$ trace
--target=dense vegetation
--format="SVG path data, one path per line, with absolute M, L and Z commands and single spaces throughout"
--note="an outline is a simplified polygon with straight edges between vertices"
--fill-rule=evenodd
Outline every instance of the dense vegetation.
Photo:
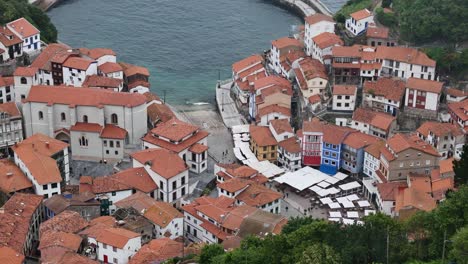
M 370 8 L 372 5 L 372 0 L 349 0 L 335 15 L 334 17 L 337 22 L 341 23 L 345 23 L 345 19 L 352 13 L 365 8 L 371 9 Z
M 459 51 L 456 50 L 452 47 L 433 47 L 429 48 L 424 48 L 424 52 L 431 58 L 437 62 L 437 70 L 439 75 L 444 77 L 448 76 L 453 78 L 462 80 L 465 79 L 468 74 L 468 49 L 464 49 Z
M 433 263 L 442 263 L 447 260 L 452 260 L 458 263 L 468 263 L 468 185 L 462 184 L 456 192 L 448 191 L 446 199 L 434 210 L 430 212 L 420 212 L 405 221 L 396 220 L 382 214 L 372 215 L 363 219 L 364 225 L 343 226 L 333 223 L 306 218 L 298 218 L 290 220 L 280 235 L 270 235 L 263 239 L 255 237 L 249 237 L 243 240 L 239 249 L 225 253 L 221 245 L 214 244 L 206 246 L 198 258 L 200 264 L 235 264 L 239 263 L 260 264 L 266 263 L 273 264 L 287 263 L 308 264 L 360 263 L 387 263 L 387 245 L 388 247 L 388 263 L 406 263 L 410 264 Z M 466 183 L 468 167 L 468 152 L 463 152 L 466 153 L 460 161 L 455 163 L 456 181 L 461 184 Z
M 434 41 L 446 41 L 455 44 L 468 40 L 468 1 L 464 0 L 393 0 L 393 7 L 398 14 L 400 31 L 402 38 L 413 42 L 424 43 Z
M 51 22 L 47 14 L 38 8 L 34 6 L 29 4 L 27 0 L 0 0 L 0 24 L 3 25 L 20 17 L 24 17 L 34 25 L 41 31 L 41 39 L 46 42 L 57 42 L 57 31 L 55 27 Z

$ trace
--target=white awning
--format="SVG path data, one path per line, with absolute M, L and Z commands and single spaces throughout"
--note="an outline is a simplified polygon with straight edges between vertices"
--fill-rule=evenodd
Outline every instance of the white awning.
M 323 203 L 321 204 L 328 204 L 333 203 L 332 199 L 328 197 L 324 198 L 322 198 L 319 200 Z
M 334 174 L 334 178 L 341 180 L 343 180 L 349 176 L 350 175 L 347 175 L 341 172 L 338 172 L 335 176 Z
M 355 207 L 353 203 L 353 202 L 346 200 L 348 201 L 344 201 L 342 204 L 344 208 L 353 208 Z
M 339 203 L 335 202 L 333 203 L 329 203 L 328 206 L 332 209 L 342 208 L 341 207 L 341 205 Z
M 337 199 L 336 197 L 337 202 L 342 203 L 350 201 L 345 197 L 338 197 Z
M 235 134 L 246 133 L 250 133 L 250 126 L 248 125 L 234 125 L 236 126 L 232 126 L 232 133 Z
M 340 222 L 340 218 L 328 218 L 329 221 L 336 222 Z
M 349 195 L 345 197 L 350 201 L 360 200 L 359 199 L 359 197 L 355 194 L 351 194 L 353 195 Z
M 357 211 L 348 211 L 347 213 L 347 217 L 350 218 L 359 218 L 359 215 Z
M 361 186 L 357 181 L 354 181 L 352 182 L 340 185 L 339 186 L 340 189 L 343 190 L 349 190 L 353 189 L 358 188 Z
M 301 191 L 314 185 L 321 182 L 329 176 L 319 171 L 309 167 L 305 167 L 295 171 L 286 173 L 275 179 L 275 181 L 287 184 L 296 189 Z M 317 188 L 311 190 L 318 192 L 320 187 L 316 186 Z
M 331 184 L 335 184 L 339 182 L 341 180 L 339 179 L 334 177 L 330 177 L 325 180 L 325 181 Z
M 336 218 L 340 218 L 342 217 L 341 212 L 337 211 L 330 211 L 329 214 L 330 212 L 330 217 Z
M 322 188 L 326 188 L 332 184 L 329 183 L 325 181 L 327 180 L 323 181 L 317 184 L 318 186 Z
M 360 207 L 369 207 L 370 205 L 370 203 L 369 202 L 365 200 L 362 200 L 357 202 Z
M 246 159 L 242 154 L 239 148 L 233 148 L 234 154 L 235 156 L 238 160 L 242 161 Z
M 329 194 L 336 194 L 340 192 L 340 190 L 334 187 L 326 189 Z
M 344 219 L 342 219 L 344 224 L 347 225 L 353 225 L 354 224 L 354 220 L 352 219 L 342 218 Z

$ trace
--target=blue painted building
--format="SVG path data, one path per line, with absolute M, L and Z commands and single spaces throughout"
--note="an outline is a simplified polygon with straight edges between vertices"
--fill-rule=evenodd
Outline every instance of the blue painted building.
M 336 174 L 341 167 L 341 154 L 343 146 L 342 145 L 344 140 L 349 133 L 353 131 L 352 129 L 329 124 L 323 126 L 324 133 L 323 134 L 322 153 L 321 158 L 320 171 L 330 175 Z
M 343 142 L 342 146 L 341 157 L 341 168 L 353 174 L 357 174 L 362 172 L 364 164 L 364 149 L 371 144 L 379 141 L 379 138 L 359 132 L 354 132 L 347 135 Z

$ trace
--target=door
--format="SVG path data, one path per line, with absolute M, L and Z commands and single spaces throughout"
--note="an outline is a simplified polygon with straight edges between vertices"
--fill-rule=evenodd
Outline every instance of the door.
M 103 256 L 103 261 L 104 263 L 108 263 L 108 256 L 106 255 Z

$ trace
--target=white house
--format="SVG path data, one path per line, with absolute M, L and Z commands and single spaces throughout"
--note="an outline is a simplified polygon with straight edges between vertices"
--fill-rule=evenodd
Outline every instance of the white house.
M 148 149 L 133 153 L 131 155 L 134 168 L 143 167 L 157 185 L 159 189 L 159 194 L 157 198 L 162 201 L 178 205 L 177 204 L 181 198 L 189 193 L 188 185 L 189 179 L 188 168 L 185 162 L 175 153 L 165 149 L 157 148 L 153 149 Z
M 0 29 L 0 62 L 7 62 L 12 60 L 23 55 L 23 42 L 21 38 L 7 27 L 2 26 Z
M 455 123 L 459 125 L 465 133 L 468 133 L 468 101 L 466 98 L 464 101 L 458 102 L 448 104 L 448 108 L 450 116 L 450 121 L 451 123 Z
M 425 53 L 414 48 L 400 47 L 394 47 L 380 46 L 376 48 L 375 57 L 381 65 L 380 75 L 390 77 L 392 76 L 404 79 L 415 78 L 430 80 L 435 80 L 436 78 L 435 72 L 436 62 L 428 57 Z
M 453 157 L 456 153 L 458 151 L 462 150 L 465 143 L 465 134 L 458 125 L 449 123 L 444 123 L 429 121 L 424 123 L 417 129 L 417 133 L 420 138 L 433 146 L 437 150 L 440 155 L 441 159 L 445 159 Z
M 89 88 L 95 88 L 112 90 L 116 92 L 120 92 L 122 91 L 124 87 L 124 83 L 123 79 L 119 79 L 105 76 L 92 75 L 86 76 L 86 80 L 82 83 L 82 87 Z
M 98 73 L 101 75 L 111 78 L 119 79 L 123 79 L 123 69 L 120 65 L 120 64 L 112 62 L 105 62 L 107 63 L 100 64 L 98 67 Z
M 385 139 L 390 137 L 393 133 L 396 128 L 396 118 L 391 115 L 385 113 L 374 111 L 371 109 L 363 108 L 359 108 L 354 111 L 350 124 L 347 125 L 352 128 L 360 131 L 366 134 L 376 136 Z
M 292 51 L 298 51 L 302 50 L 303 46 L 299 40 L 292 38 L 284 37 L 273 41 L 272 40 L 272 44 L 269 56 L 269 66 L 273 71 L 286 77 L 282 70 L 281 65 L 286 59 L 286 55 Z
M 69 183 L 69 165 L 68 144 L 54 139 L 42 134 L 36 134 L 11 147 L 14 153 L 14 159 L 15 163 L 33 184 L 34 189 L 36 194 L 41 195 L 46 199 L 56 194 L 60 194 L 62 183 Z
M 0 104 L 3 103 L 15 101 L 15 92 L 14 81 L 14 77 L 4 77 L 0 76 Z
M 250 88 L 256 80 L 266 77 L 266 71 L 263 65 L 264 61 L 262 56 L 255 54 L 241 60 L 237 62 L 232 65 L 233 91 L 236 96 L 236 98 L 240 103 L 244 104 L 248 103 Z
M 146 149 L 161 148 L 166 149 L 178 154 L 183 161 L 186 162 L 191 172 L 200 173 L 207 169 L 208 151 L 207 138 L 209 134 L 207 131 L 202 130 L 198 127 L 174 118 L 173 118 L 163 123 L 160 123 L 142 138 L 144 148 Z
M 303 101 L 303 105 L 307 105 L 309 98 L 314 95 L 318 95 L 325 96 L 325 92 L 328 85 L 328 76 L 324 65 L 317 59 L 306 58 L 298 62 L 299 67 L 294 70 L 297 83 L 300 89 L 302 96 Z
M 154 228 L 153 233 L 154 237 L 159 238 L 167 237 L 171 239 L 175 239 L 179 237 L 183 236 L 183 214 L 178 211 L 172 204 L 158 201 L 157 201 L 150 207 L 144 211 L 143 215 L 154 224 Z
M 131 257 L 136 254 L 141 247 L 141 236 L 138 234 L 128 230 L 121 228 L 109 228 L 102 230 L 96 239 L 97 241 L 97 259 L 102 262 L 105 263 L 124 264 L 128 263 Z
M 301 145 L 299 139 L 295 137 L 290 137 L 279 142 L 277 150 L 278 152 L 278 163 L 284 168 L 289 171 L 295 171 L 303 167 L 301 163 L 302 157 L 301 153 L 302 151 Z
M 288 120 L 289 119 L 276 119 L 270 121 L 269 125 L 268 125 L 273 136 L 276 140 L 278 142 L 295 136 L 294 132 Z
M 333 33 L 328 32 L 324 32 L 312 38 L 312 49 L 311 56 L 316 59 L 317 59 L 322 63 L 329 65 L 331 64 L 332 54 L 332 47 L 337 46 L 343 46 L 344 44 L 340 37 Z
M 353 111 L 355 107 L 357 92 L 357 87 L 352 85 L 335 85 L 333 88 L 333 97 L 332 101 L 333 101 L 332 109 L 336 111 Z
M 22 115 L 15 102 L 9 102 L 7 103 L 0 104 L 0 148 L 5 149 L 12 146 L 17 143 L 23 140 Z
M 104 128 L 112 128 L 107 132 L 112 132 L 111 138 L 122 140 L 123 130 L 127 131 L 127 135 L 123 137 L 125 140 L 119 145 L 130 144 L 136 145 L 140 143 L 140 139 L 147 131 L 147 118 L 146 97 L 142 95 L 138 94 L 119 93 L 102 89 L 80 88 L 79 89 L 65 86 L 33 86 L 23 106 L 23 113 L 25 126 L 26 136 L 29 136 L 35 133 L 42 133 L 55 138 L 68 142 L 74 141 L 72 147 L 77 144 L 83 147 L 88 147 L 90 142 L 86 137 L 88 133 L 82 133 L 79 138 L 71 138 L 70 130 L 77 123 L 85 123 L 95 124 Z M 86 155 L 80 153 L 81 148 L 72 149 L 74 155 L 81 156 L 91 155 L 89 151 Z M 95 150 L 91 156 L 96 159 L 102 158 L 102 153 Z M 103 130 L 100 135 L 103 141 L 102 146 L 106 137 L 102 136 Z M 95 129 L 89 133 L 96 133 Z M 113 128 L 108 126 L 113 124 Z M 112 137 L 117 135 L 118 138 Z
M 318 13 L 310 16 L 305 17 L 305 31 L 304 35 L 305 51 L 308 56 L 312 56 L 313 52 L 312 46 L 313 46 L 312 42 L 312 38 L 320 34 L 325 32 L 334 33 L 335 29 L 335 22 L 332 17 Z
M 379 141 L 367 146 L 364 150 L 364 156 L 363 173 L 367 176 L 373 179 L 373 180 L 381 182 L 382 181 L 378 176 L 376 172 L 379 169 L 380 165 L 380 151 L 384 146 L 384 141 Z
M 23 41 L 23 52 L 30 54 L 38 52 L 41 50 L 41 46 L 40 31 L 28 21 L 24 18 L 20 18 L 8 23 L 7 26 L 10 30 L 18 35 Z
M 38 69 L 34 67 L 17 67 L 14 73 L 14 97 L 16 103 L 22 103 L 22 100 L 26 99 L 32 85 L 38 85 L 37 79 L 37 75 Z
M 262 126 L 268 126 L 269 122 L 273 120 L 281 119 L 285 119 L 289 121 L 291 117 L 291 111 L 290 107 L 286 107 L 282 105 L 276 104 L 270 104 L 272 105 L 265 106 L 259 109 L 258 112 L 256 120 L 257 121 L 257 125 Z
M 97 62 L 93 60 L 84 58 L 76 57 L 69 57 L 65 62 L 62 69 L 63 71 L 63 79 L 65 85 L 71 85 L 77 87 L 81 87 L 83 83 L 87 76 L 92 75 L 97 75 Z
M 456 102 L 460 102 L 467 98 L 468 96 L 468 92 L 463 91 L 458 89 L 452 88 L 447 88 L 446 91 L 446 95 L 447 93 L 446 99 L 448 103 Z
M 369 23 L 373 23 L 374 21 L 374 17 L 371 11 L 367 10 L 368 9 L 364 9 L 350 14 L 350 18 L 346 19 L 345 25 L 346 29 L 354 36 L 358 36 L 366 31 L 369 25 Z
M 109 62 L 112 63 L 116 63 L 116 56 L 115 52 L 111 49 L 103 48 L 93 48 L 95 49 L 80 48 L 79 51 L 82 56 L 86 58 L 88 58 L 92 60 L 97 61 L 97 65 L 100 66 L 104 64 Z
M 409 78 L 406 85 L 405 98 L 405 110 L 409 110 L 415 113 L 429 113 L 434 116 L 436 116 L 439 105 L 443 84 L 442 82 L 413 78 Z

